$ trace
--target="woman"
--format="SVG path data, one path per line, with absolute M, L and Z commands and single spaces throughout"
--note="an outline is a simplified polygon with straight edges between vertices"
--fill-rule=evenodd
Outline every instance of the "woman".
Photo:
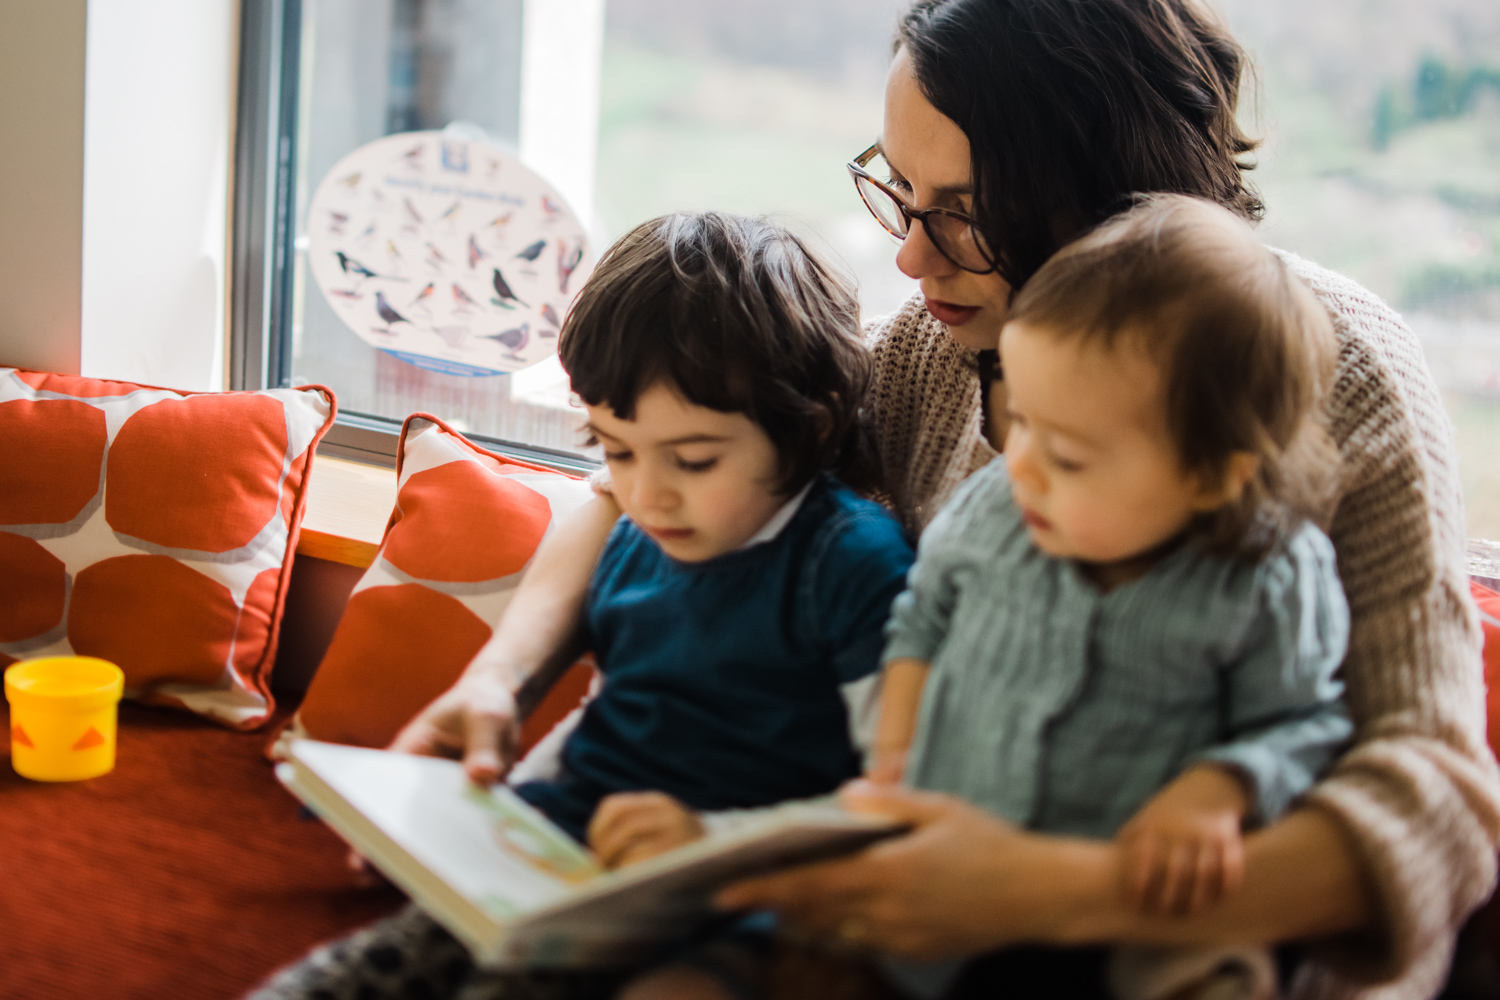
M 919 956 L 975 955 L 1023 941 L 1056 945 L 1309 940 L 1296 991 L 1347 996 L 1374 984 L 1394 984 L 1393 996 L 1428 996 L 1441 985 L 1456 928 L 1493 886 L 1500 825 L 1500 782 L 1484 742 L 1476 625 L 1465 596 L 1461 510 L 1449 426 L 1412 334 L 1381 302 L 1352 282 L 1289 255 L 1288 262 L 1330 309 L 1340 340 L 1340 365 L 1329 418 L 1341 455 L 1341 492 L 1329 523 L 1355 622 L 1344 673 L 1358 740 L 1302 807 L 1248 839 L 1245 886 L 1224 905 L 1192 921 L 1138 914 L 1123 901 L 1113 845 L 1029 835 L 952 799 L 903 791 L 853 789 L 852 804 L 910 818 L 913 833 L 851 858 L 734 886 L 723 895 L 725 905 L 772 907 L 806 928 L 847 944 Z M 879 372 L 869 413 L 885 493 L 908 527 L 918 532 L 964 477 L 995 457 L 1005 431 L 1003 373 L 995 371 L 993 352 L 1011 294 L 1060 245 L 1125 205 L 1131 192 L 1174 191 L 1209 197 L 1253 219 L 1261 207 L 1243 180 L 1241 157 L 1253 148 L 1234 122 L 1242 55 L 1235 43 L 1189 0 L 923 0 L 903 18 L 887 89 L 883 138 L 878 148 L 891 168 L 888 194 L 859 159 L 860 191 L 879 219 L 904 240 L 897 264 L 921 282 L 922 294 L 869 331 Z M 537 621 L 570 622 L 614 508 L 602 500 L 549 541 L 494 639 L 456 686 L 413 720 L 396 745 L 417 752 L 462 754 L 471 775 L 490 778 L 500 771 L 499 748 L 513 728 L 512 690 L 567 637 L 561 623 L 544 633 Z

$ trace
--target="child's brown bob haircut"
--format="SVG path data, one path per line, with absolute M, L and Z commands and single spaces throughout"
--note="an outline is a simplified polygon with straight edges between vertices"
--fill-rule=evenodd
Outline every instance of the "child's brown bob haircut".
M 861 340 L 857 298 L 850 284 L 814 255 L 795 235 L 765 220 L 708 212 L 671 214 L 640 224 L 616 242 L 603 256 L 564 322 L 558 350 L 575 392 L 589 405 L 607 405 L 620 419 L 631 420 L 640 394 L 663 382 L 692 404 L 728 413 L 742 413 L 762 428 L 778 451 L 781 493 L 795 492 L 820 470 L 836 466 L 854 435 L 857 414 L 870 380 L 871 362 Z
M 1316 298 L 1255 235 L 1246 222 L 1214 203 L 1181 195 L 1153 195 L 1058 252 L 1017 294 L 1009 318 L 1031 329 L 1112 348 L 1121 343 L 1144 350 L 1160 370 L 1164 389 L 1166 423 L 1184 469 L 1221 483 L 1233 452 L 1249 452 L 1260 466 L 1238 502 L 1199 518 L 1193 533 L 1206 550 L 1257 558 L 1303 519 L 1325 522 L 1338 458 L 1325 427 L 1324 407 L 1337 356 L 1332 322 Z

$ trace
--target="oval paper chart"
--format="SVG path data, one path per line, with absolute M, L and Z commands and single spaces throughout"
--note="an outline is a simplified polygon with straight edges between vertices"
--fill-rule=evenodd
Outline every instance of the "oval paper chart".
M 417 367 L 453 375 L 488 376 L 520 370 L 554 355 L 561 320 L 592 262 L 583 228 L 556 191 L 509 152 L 486 142 L 429 131 L 386 136 L 348 154 L 321 181 L 307 213 L 308 254 L 313 276 L 336 314 L 363 340 Z

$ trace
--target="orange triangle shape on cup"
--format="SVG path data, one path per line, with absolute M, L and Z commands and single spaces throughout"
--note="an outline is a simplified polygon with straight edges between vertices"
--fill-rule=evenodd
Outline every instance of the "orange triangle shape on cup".
M 12 742 L 18 745 L 35 749 L 34 745 L 20 725 L 13 724 L 11 728 L 11 736 Z
M 103 745 L 106 742 L 103 736 L 95 728 L 91 727 L 75 743 L 71 749 L 79 751 L 88 749 Z

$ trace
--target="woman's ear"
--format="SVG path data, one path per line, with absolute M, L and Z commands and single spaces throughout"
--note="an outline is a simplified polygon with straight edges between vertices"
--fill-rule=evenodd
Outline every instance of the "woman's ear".
M 1246 488 L 1259 472 L 1262 458 L 1251 451 L 1236 451 L 1229 456 L 1216 483 L 1201 474 L 1194 476 L 1196 493 L 1192 501 L 1192 509 L 1201 513 L 1210 512 L 1240 501 Z

